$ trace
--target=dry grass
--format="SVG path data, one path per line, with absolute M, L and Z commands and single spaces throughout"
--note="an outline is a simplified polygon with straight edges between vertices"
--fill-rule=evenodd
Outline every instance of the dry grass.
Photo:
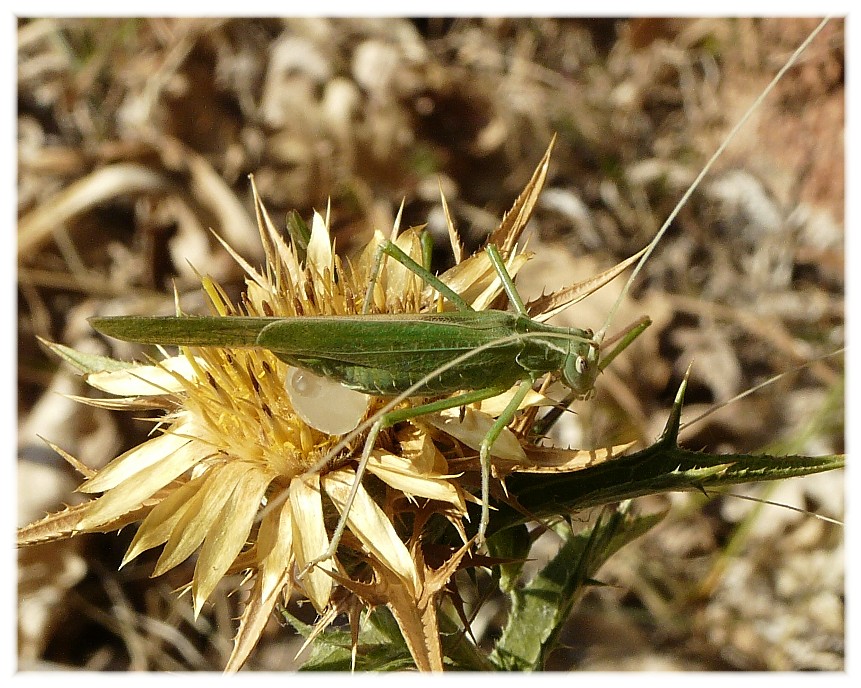
M 74 377 L 39 350 L 36 335 L 83 349 L 130 356 L 133 351 L 97 337 L 84 320 L 94 314 L 171 313 L 174 283 L 188 313 L 203 307 L 192 265 L 239 291 L 240 272 L 209 233 L 211 227 L 254 263 L 261 259 L 249 203 L 251 172 L 274 219 L 294 209 L 306 218 L 329 201 L 339 248 L 346 253 L 374 228 L 388 228 L 403 199 L 405 223 L 445 232 L 438 191 L 442 185 L 460 231 L 476 246 L 529 178 L 554 131 L 559 133 L 546 192 L 532 224 L 536 268 L 524 275 L 523 292 L 554 288 L 628 256 L 648 241 L 721 139 L 816 22 L 812 20 L 396 20 L 40 19 L 20 21 L 18 36 L 19 443 L 22 522 L 67 501 L 76 479 L 35 436 L 43 435 L 96 467 L 140 440 L 149 425 L 66 401 L 54 392 L 83 393 Z M 834 20 L 813 44 L 684 210 L 647 268 L 617 326 L 647 312 L 656 324 L 607 374 L 589 431 L 597 436 L 653 437 L 664 421 L 675 386 L 693 359 L 690 414 L 727 400 L 762 380 L 843 346 L 844 26 Z M 622 551 L 601 573 L 612 585 L 587 596 L 572 622 L 555 669 L 842 669 L 843 631 L 842 531 L 803 514 L 724 499 L 711 501 L 667 498 L 679 508 L 657 531 Z M 27 550 L 21 554 L 20 668 L 83 667 L 94 669 L 219 669 L 229 652 L 238 599 L 225 597 L 192 622 L 188 601 L 173 596 L 171 576 L 149 581 L 147 559 L 116 572 L 129 533 Z M 763 447 L 815 454 L 843 451 L 842 356 L 815 363 L 697 424 L 683 439 L 693 448 L 756 450 Z M 778 486 L 767 498 L 832 516 L 843 513 L 841 475 L 826 474 Z M 274 622 L 249 668 L 290 669 L 298 641 Z M 597 295 L 573 317 L 578 325 L 599 325 L 613 295 Z

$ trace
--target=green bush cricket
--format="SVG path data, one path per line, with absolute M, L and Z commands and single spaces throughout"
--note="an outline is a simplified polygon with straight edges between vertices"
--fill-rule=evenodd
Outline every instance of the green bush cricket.
M 457 307 L 457 311 L 440 313 L 274 318 L 229 317 L 111 317 L 90 319 L 93 327 L 104 334 L 133 342 L 190 346 L 264 347 L 288 364 L 340 382 L 347 387 L 369 395 L 395 397 L 372 422 L 347 505 L 354 498 L 378 434 L 384 428 L 412 418 L 481 401 L 499 395 L 519 383 L 519 387 L 482 442 L 480 450 L 482 507 L 476 540 L 483 542 L 489 519 L 490 450 L 501 432 L 510 422 L 536 379 L 548 372 L 558 373 L 576 398 L 590 395 L 599 369 L 599 344 L 589 330 L 548 326 L 530 318 L 496 246 L 490 244 L 485 250 L 516 312 L 472 309 L 460 296 L 391 242 L 382 243 L 378 251 L 365 301 L 366 311 L 382 261 L 387 254 L 418 275 Z M 458 393 L 454 396 L 396 411 L 390 409 L 407 397 L 430 397 Z M 333 557 L 346 525 L 347 507 L 334 531 L 327 551 L 318 561 Z

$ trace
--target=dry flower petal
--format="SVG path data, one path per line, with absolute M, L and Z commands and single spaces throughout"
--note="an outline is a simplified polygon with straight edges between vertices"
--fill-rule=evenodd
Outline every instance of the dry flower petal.
M 85 530 L 97 528 L 137 508 L 157 491 L 190 469 L 202 459 L 201 447 L 186 439 L 185 444 L 156 463 L 135 474 L 134 479 L 125 481 L 108 491 L 92 502 L 92 506 L 78 524 L 78 530 Z
M 325 553 L 329 545 L 329 540 L 325 525 L 320 490 L 319 475 L 307 476 L 299 476 L 291 481 L 289 494 L 292 513 L 293 538 L 297 564 L 301 571 L 307 564 Z M 334 580 L 324 571 L 335 569 L 332 560 L 321 561 L 307 572 L 301 582 L 306 594 L 319 613 L 328 605 Z
M 502 282 L 495 270 L 491 268 L 491 273 L 486 277 L 487 285 L 484 289 L 471 303 L 472 307 L 476 310 L 485 310 L 491 307 L 492 303 L 503 290 Z M 528 257 L 522 254 L 512 254 L 506 264 L 508 272 L 512 279 L 516 276 L 519 270 L 526 264 Z M 474 285 L 477 287 L 484 283 L 484 280 Z
M 518 390 L 518 388 L 514 387 L 496 396 L 480 402 L 476 405 L 481 412 L 493 417 L 498 417 L 506 407 Z M 518 410 L 535 406 L 552 406 L 556 404 L 552 399 L 531 389 L 518 407 Z
M 424 421 L 460 441 L 472 449 L 479 450 L 482 442 L 495 421 L 493 417 L 468 407 L 464 411 L 463 420 L 460 419 L 459 409 L 452 409 L 423 417 Z M 517 437 L 508 428 L 504 428 L 490 450 L 490 455 L 511 461 L 527 463 L 527 457 Z
M 176 356 L 164 360 L 157 365 L 143 365 L 125 370 L 93 373 L 86 376 L 86 382 L 94 388 L 119 396 L 140 396 L 161 395 L 167 393 L 178 393 L 184 391 L 184 386 L 177 376 L 178 375 L 188 380 L 194 379 L 195 375 L 194 369 L 186 356 Z
M 568 449 L 553 447 L 529 447 L 527 451 L 530 463 L 516 467 L 513 472 L 534 473 L 567 473 L 595 466 L 621 456 L 637 442 L 634 441 L 614 446 L 591 449 Z
M 179 487 L 152 509 L 139 528 L 121 563 L 121 567 L 143 552 L 167 542 L 176 525 L 193 502 L 193 498 L 204 483 L 206 476 L 200 476 Z
M 232 492 L 237 482 L 254 467 L 247 462 L 230 462 L 210 472 L 205 483 L 194 496 L 190 505 L 175 526 L 167 543 L 156 565 L 153 575 L 160 575 L 188 558 L 204 540 L 213 522 L 221 513 L 224 504 Z
M 402 492 L 407 496 L 420 497 L 451 503 L 465 510 L 465 503 L 462 494 L 451 480 L 452 476 L 427 474 L 416 470 L 416 465 L 408 458 L 378 451 L 374 451 L 369 458 L 368 471 L 390 486 Z
M 207 599 L 245 545 L 266 488 L 275 476 L 273 471 L 252 470 L 246 474 L 245 478 L 236 482 L 234 489 L 224 504 L 218 517 L 211 521 L 211 527 L 205 539 L 196 565 L 192 590 L 195 614 L 199 613 L 203 603 Z
M 311 233 L 307 250 L 306 264 L 320 279 L 333 274 L 333 256 L 331 242 L 327 225 L 321 214 L 315 211 L 312 222 Z
M 471 303 L 486 289 L 495 274 L 486 251 L 469 257 L 439 276 L 440 280 L 459 294 L 467 303 Z
M 233 650 L 225 666 L 225 673 L 230 673 L 238 671 L 247 659 L 257 643 L 271 617 L 272 612 L 281 597 L 281 590 L 286 587 L 285 598 L 289 596 L 290 584 L 289 572 L 285 569 L 281 573 L 278 585 L 265 593 L 262 578 L 258 576 L 249 594 L 240 622 L 239 628 L 235 637 Z
M 378 560 L 404 580 L 414 595 L 418 585 L 416 569 L 407 549 L 396 533 L 390 520 L 370 497 L 364 487 L 360 484 L 354 500 L 347 514 L 347 523 L 351 531 Z M 323 476 L 323 484 L 327 493 L 341 513 L 345 511 L 347 499 L 356 477 L 354 472 L 348 469 L 342 469 Z
M 275 593 L 283 585 L 284 575 L 292 566 L 295 557 L 293 550 L 292 512 L 289 501 L 285 501 L 279 508 L 268 511 L 263 519 L 258 536 L 258 545 L 263 563 L 260 570 L 261 584 L 261 591 L 264 597 L 268 597 Z
M 399 300 L 405 302 L 414 295 L 420 293 L 424 287 L 423 281 L 413 272 L 397 261 L 389 259 L 385 275 L 387 298 L 389 303 Z M 409 230 L 397 237 L 394 242 L 403 252 L 418 263 L 422 262 L 422 253 L 421 244 L 417 232 L 413 230 Z
M 303 281 L 301 276 L 302 272 L 296 252 L 292 244 L 288 247 L 284 241 L 280 232 L 275 226 L 261 200 L 253 176 L 251 180 L 253 197 L 260 235 L 266 256 L 267 267 L 275 272 L 275 281 L 267 285 L 270 289 L 281 284 L 298 285 Z M 286 272 L 282 279 L 281 269 Z
M 91 493 L 105 492 L 127 481 L 149 467 L 162 461 L 183 446 L 189 442 L 189 438 L 176 432 L 187 428 L 185 424 L 174 428 L 172 432 L 167 432 L 143 443 L 113 460 L 96 475 L 78 488 L 80 492 Z

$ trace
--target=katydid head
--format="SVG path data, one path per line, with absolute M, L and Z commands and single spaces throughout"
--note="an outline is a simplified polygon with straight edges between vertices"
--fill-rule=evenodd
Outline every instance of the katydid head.
M 599 363 L 599 347 L 597 342 L 591 341 L 592 333 L 588 329 L 585 333 L 589 341 L 572 341 L 561 370 L 563 379 L 566 385 L 573 391 L 584 398 L 591 396 L 594 391 L 594 384 L 600 370 Z

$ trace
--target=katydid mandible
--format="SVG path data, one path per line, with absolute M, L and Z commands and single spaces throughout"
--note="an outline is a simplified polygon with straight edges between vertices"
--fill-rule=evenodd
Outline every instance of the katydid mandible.
M 530 318 L 496 246 L 487 245 L 487 253 L 515 312 L 495 310 L 475 311 L 455 292 L 390 241 L 378 247 L 362 315 L 351 316 L 273 317 L 144 317 L 129 316 L 92 318 L 89 323 L 101 333 L 120 339 L 141 343 L 190 346 L 264 347 L 288 364 L 337 381 L 350 388 L 369 395 L 403 398 L 457 395 L 409 408 L 388 411 L 372 423 L 346 506 L 333 533 L 328 550 L 305 568 L 334 556 L 379 431 L 401 421 L 481 401 L 498 395 L 520 383 L 516 392 L 481 442 L 479 454 L 481 470 L 481 515 L 476 538 L 478 545 L 484 542 L 489 520 L 490 451 L 495 441 L 510 422 L 535 381 L 546 373 L 557 373 L 576 397 L 589 396 L 599 371 L 599 344 L 589 330 L 548 326 Z M 385 256 L 390 256 L 423 279 L 458 309 L 452 312 L 372 315 L 367 313 L 376 280 Z

